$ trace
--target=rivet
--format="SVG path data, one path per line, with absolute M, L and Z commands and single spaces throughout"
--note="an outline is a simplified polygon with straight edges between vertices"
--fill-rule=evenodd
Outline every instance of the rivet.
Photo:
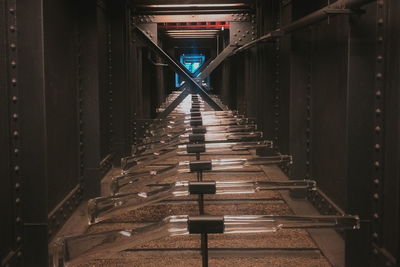
M 16 49 L 16 44 L 15 43 L 11 43 L 10 46 L 11 49 L 14 50 Z
M 383 74 L 381 73 L 377 73 L 376 76 L 379 80 L 380 79 L 383 77 Z
M 380 199 L 379 198 L 379 194 L 378 193 L 374 193 L 376 194 L 373 194 L 373 198 L 376 200 Z
M 375 95 L 379 98 L 381 95 L 382 94 L 380 90 L 379 90 L 377 91 L 376 91 Z
M 17 154 L 19 153 L 19 149 L 17 148 L 14 149 L 14 154 L 18 155 Z
M 16 217 L 16 221 L 17 223 L 21 222 L 21 218 L 20 217 Z
M 19 251 L 17 254 L 17 257 L 21 257 L 22 256 L 22 252 Z
M 12 24 L 9 28 L 11 32 L 14 32 L 15 30 L 15 26 L 13 25 Z
M 18 119 L 18 114 L 14 113 L 12 116 L 13 119 L 16 120 Z
M 19 171 L 19 166 L 17 164 L 14 168 L 14 171 L 17 171 L 15 172 Z
M 18 235 L 16 239 L 17 241 L 18 242 L 19 242 L 23 239 L 19 236 Z
M 16 183 L 15 186 L 16 189 L 19 189 L 20 187 L 20 183 Z
M 381 130 L 382 129 L 378 126 L 377 127 L 376 125 L 375 130 L 378 134 Z
M 378 42 L 382 42 L 384 38 L 382 37 L 384 36 L 379 36 L 378 38 Z
M 15 200 L 16 204 L 19 204 L 20 203 L 20 199 L 18 198 Z
M 375 144 L 374 147 L 376 150 L 380 150 L 380 144 Z
M 373 216 L 373 218 L 377 220 L 378 218 L 379 220 L 379 216 L 378 213 L 374 213 Z
M 378 24 L 380 24 L 380 25 L 384 23 L 384 21 L 381 17 L 379 20 L 378 18 Z
M 19 134 L 18 131 L 14 131 L 13 134 L 14 137 L 18 137 Z
M 380 166 L 380 162 L 379 161 L 375 161 L 374 164 L 375 167 L 379 167 Z
M 15 13 L 15 9 L 13 8 L 9 8 L 9 12 L 10 14 L 14 14 Z
M 378 55 L 377 57 L 377 61 L 382 61 L 383 57 L 382 55 Z
M 375 112 L 377 115 L 381 114 L 381 111 L 378 107 L 375 111 Z
M 374 181 L 373 181 L 375 185 L 379 185 L 379 179 L 374 179 Z
M 17 79 L 16 78 L 12 78 L 11 81 L 11 83 L 15 86 L 17 83 Z
M 374 248 L 373 250 L 373 254 L 376 255 L 378 254 L 378 250 Z
M 12 60 L 14 61 L 11 61 L 11 65 L 14 69 L 16 66 L 16 61 Z

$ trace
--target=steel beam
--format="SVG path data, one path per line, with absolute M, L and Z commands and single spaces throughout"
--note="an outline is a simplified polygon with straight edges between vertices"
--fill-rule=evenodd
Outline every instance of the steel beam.
M 198 94 L 215 110 L 220 111 L 224 109 L 221 105 L 215 102 L 205 91 L 200 84 L 197 83 L 188 73 L 183 67 L 172 58 L 161 48 L 156 44 L 138 27 L 134 27 L 133 30 L 150 49 L 157 54 L 181 77 L 194 92 Z M 159 116 L 165 116 L 169 114 L 166 111 L 172 111 L 167 107 L 165 111 Z M 188 93 L 186 90 L 183 90 L 181 94 Z M 181 96 L 177 98 L 182 99 Z M 179 104 L 180 102 L 176 103 Z
M 250 21 L 251 17 L 249 13 L 229 13 L 227 14 L 204 14 L 172 15 L 166 15 L 168 14 L 162 15 L 138 15 L 133 17 L 133 22 L 137 24 L 152 23 L 176 23 L 199 22 L 241 22 Z

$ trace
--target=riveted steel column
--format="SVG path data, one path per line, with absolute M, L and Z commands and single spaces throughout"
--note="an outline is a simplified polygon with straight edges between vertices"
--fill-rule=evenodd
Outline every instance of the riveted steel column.
M 99 90 L 99 63 L 99 52 L 97 30 L 97 9 L 99 8 L 95 0 L 85 1 L 80 3 L 79 14 L 81 53 L 82 57 L 80 62 L 81 68 L 81 82 L 82 92 L 81 99 L 83 99 L 82 117 L 81 121 L 84 134 L 82 143 L 80 144 L 84 146 L 85 154 L 85 161 L 83 165 L 85 180 L 84 178 L 85 195 L 90 196 L 98 195 L 100 191 L 100 181 L 101 175 L 100 164 L 101 160 L 100 111 L 100 106 L 101 96 Z
M 379 186 L 381 191 L 380 200 L 384 205 L 381 211 L 382 225 L 383 230 L 380 236 L 380 246 L 379 251 L 382 264 L 397 266 L 400 264 L 400 226 L 400 168 L 399 164 L 400 158 L 400 112 L 399 108 L 400 104 L 400 92 L 399 88 L 400 82 L 400 38 L 399 34 L 400 20 L 399 12 L 400 8 L 400 1 L 388 0 L 377 3 L 381 5 L 384 24 L 380 26 L 384 28 L 386 41 L 385 48 L 385 53 L 382 58 L 385 65 L 385 71 L 383 76 L 385 87 L 383 96 L 385 109 L 383 110 L 385 139 L 383 152 L 384 154 L 384 180 Z M 378 56 L 377 60 L 382 59 Z
M 129 59 L 128 46 L 129 48 L 129 34 L 128 30 L 129 24 L 129 11 L 124 0 L 113 1 L 110 4 L 111 41 L 112 78 L 111 76 L 112 105 L 111 105 L 113 117 L 112 119 L 113 153 L 113 163 L 118 165 L 120 162 L 120 158 L 128 155 L 131 143 L 131 139 L 129 133 L 130 118 L 128 108 L 130 101 L 128 97 L 128 79 L 127 74 L 128 68 L 127 63 Z
M 0 108 L 1 112 L 0 127 L 3 133 L 0 140 L 0 147 L 3 152 L 1 156 L 0 169 L 0 180 L 2 185 L 0 189 L 0 201 L 3 214 L 0 224 L 0 235 L 2 239 L 0 246 L 0 262 L 2 266 L 22 266 L 22 242 L 24 241 L 22 217 L 22 197 L 21 186 L 22 182 L 20 154 L 21 150 L 20 105 L 20 87 L 18 81 L 18 63 L 17 8 L 15 0 L 8 1 L 0 1 L 0 98 Z
M 21 135 L 21 167 L 14 167 L 24 177 L 23 186 L 27 189 L 23 193 L 23 217 L 16 218 L 18 223 L 23 224 L 24 230 L 23 253 L 25 266 L 47 266 L 47 237 L 48 233 L 47 220 L 47 171 L 46 160 L 47 156 L 46 127 L 46 116 L 44 59 L 43 1 L 33 1 L 18 2 L 16 8 L 18 12 L 17 22 L 18 28 L 18 81 L 14 79 L 13 84 L 23 89 L 24 93 L 20 100 Z
M 349 17 L 348 50 L 347 77 L 346 108 L 346 144 L 347 150 L 344 156 L 346 159 L 346 196 L 344 209 L 351 214 L 358 214 L 362 220 L 361 229 L 357 231 L 349 231 L 345 233 L 346 255 L 346 266 L 369 266 L 370 262 L 371 249 L 369 243 L 371 239 L 370 232 L 370 225 L 368 221 L 371 217 L 371 207 L 370 202 L 372 185 L 366 181 L 366 177 L 370 176 L 373 169 L 371 165 L 373 149 L 371 145 L 373 141 L 373 112 L 372 108 L 374 100 L 374 90 L 375 72 L 374 68 L 375 60 L 374 54 L 375 48 L 375 2 L 364 7 L 366 12 L 363 16 L 354 14 Z
M 390 21 L 388 16 L 390 1 L 378 0 L 376 4 L 376 39 L 375 87 L 374 89 L 375 99 L 373 107 L 373 113 L 374 125 L 373 129 L 374 137 L 372 167 L 372 178 L 371 176 L 373 190 L 371 195 L 372 199 L 372 222 L 371 226 L 372 250 L 374 257 L 374 264 L 377 266 L 397 266 L 396 260 L 399 243 L 397 239 L 397 252 L 395 242 L 392 236 L 397 230 L 397 236 L 399 232 L 398 218 L 392 210 L 399 209 L 399 206 L 394 204 L 395 198 L 390 187 L 396 186 L 396 171 L 391 173 L 391 167 L 389 163 L 397 153 L 388 153 L 393 145 L 398 140 L 392 141 L 390 131 L 398 131 L 398 125 L 392 123 L 392 116 L 389 112 L 393 106 L 399 106 L 397 102 L 393 105 L 392 97 L 398 97 L 398 89 L 391 91 L 387 85 L 391 79 L 395 79 L 398 73 L 388 79 L 387 74 L 387 63 L 392 52 L 394 55 L 397 48 L 392 47 L 393 51 L 387 49 L 390 45 L 390 41 L 394 41 L 393 36 L 388 34 L 389 27 L 397 28 L 395 24 L 387 25 Z

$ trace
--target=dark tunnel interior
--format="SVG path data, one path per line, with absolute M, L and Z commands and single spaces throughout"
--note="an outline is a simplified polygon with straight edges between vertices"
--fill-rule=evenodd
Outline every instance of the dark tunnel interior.
M 399 266 L 400 252 L 400 1 L 396 0 L 121 0 L 0 0 L 0 149 L 0 201 L 2 214 L 0 222 L 0 266 L 321 266 L 350 267 Z M 240 186 L 253 188 L 228 194 L 232 188 Z M 150 175 L 143 188 L 150 191 L 142 193 L 142 177 Z M 127 185 L 133 192 L 119 189 Z M 147 240 L 138 245 L 135 240 Z

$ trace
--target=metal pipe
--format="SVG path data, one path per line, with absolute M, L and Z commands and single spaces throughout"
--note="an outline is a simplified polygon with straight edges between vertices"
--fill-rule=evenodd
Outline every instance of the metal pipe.
M 282 35 L 290 33 L 302 28 L 318 22 L 327 18 L 333 15 L 331 10 L 355 9 L 367 4 L 377 0 L 339 0 L 327 6 L 301 18 L 287 25 L 266 34 L 255 40 L 250 42 L 235 50 L 234 54 L 246 50 L 260 42 L 265 41 L 274 37 L 278 35 Z

